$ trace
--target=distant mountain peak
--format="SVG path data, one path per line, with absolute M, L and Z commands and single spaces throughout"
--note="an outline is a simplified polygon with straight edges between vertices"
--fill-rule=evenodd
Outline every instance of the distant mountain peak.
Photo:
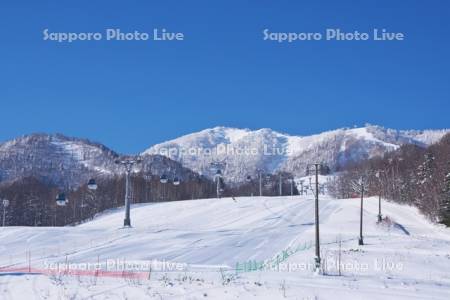
M 181 162 L 184 166 L 200 173 L 212 176 L 211 165 L 215 162 L 220 161 L 226 164 L 224 172 L 229 181 L 243 181 L 247 175 L 254 175 L 259 168 L 271 173 L 284 171 L 293 173 L 297 175 L 303 175 L 307 163 L 314 161 L 322 161 L 328 164 L 333 171 L 348 163 L 383 154 L 396 149 L 404 144 L 415 144 L 421 146 L 426 146 L 439 140 L 448 130 L 397 130 L 385 128 L 377 125 L 367 124 L 362 127 L 336 129 L 308 136 L 297 136 L 278 132 L 269 128 L 263 128 L 255 130 L 219 126 L 186 135 L 170 141 L 155 145 L 143 152 L 144 155 L 151 154 L 160 154 Z

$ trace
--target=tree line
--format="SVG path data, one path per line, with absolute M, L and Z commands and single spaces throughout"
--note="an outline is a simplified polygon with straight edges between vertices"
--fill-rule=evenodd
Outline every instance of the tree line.
M 0 199 L 8 199 L 10 204 L 5 211 L 5 224 L 9 226 L 55 226 L 76 225 L 91 219 L 97 214 L 106 210 L 119 207 L 124 205 L 125 191 L 125 177 L 121 175 L 96 178 L 97 190 L 89 190 L 87 183 L 76 188 L 63 189 L 35 177 L 27 177 L 0 185 Z M 193 173 L 176 185 L 174 183 L 175 178 L 168 177 L 168 183 L 162 184 L 159 176 L 142 172 L 131 174 L 131 188 L 133 203 L 153 203 L 157 202 L 212 198 L 217 197 L 217 183 L 210 179 Z M 238 185 L 227 185 L 224 180 L 220 179 L 220 197 L 259 195 L 259 184 L 257 179 Z M 263 196 L 277 196 L 279 192 L 279 176 L 273 174 L 264 175 Z M 284 195 L 290 195 L 290 176 L 283 174 L 282 189 Z M 68 200 L 66 206 L 57 206 L 55 197 L 63 191 Z M 293 189 L 294 194 L 298 194 L 294 184 Z M 0 218 L 4 217 L 0 213 Z
M 368 189 L 368 195 L 381 195 L 386 199 L 397 202 L 417 206 L 432 222 L 439 222 L 450 226 L 450 134 L 446 134 L 440 141 L 425 148 L 417 145 L 403 145 L 398 149 L 387 153 L 381 157 L 377 157 L 349 165 L 336 176 L 334 182 L 329 189 L 337 198 L 347 198 L 354 197 L 356 193 L 352 188 L 352 183 L 360 178 L 364 179 Z

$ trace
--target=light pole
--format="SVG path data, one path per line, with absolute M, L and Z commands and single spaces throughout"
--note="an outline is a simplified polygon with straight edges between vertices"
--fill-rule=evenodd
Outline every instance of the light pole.
M 114 162 L 125 167 L 126 174 L 125 179 L 126 179 L 125 194 L 125 210 L 124 227 L 131 227 L 130 212 L 131 197 L 130 182 L 130 177 L 133 166 L 143 161 L 142 160 L 142 159 L 138 157 L 139 158 L 128 158 L 117 160 Z
M 3 207 L 3 211 L 2 226 L 5 227 L 6 215 L 6 209 L 9 205 L 10 204 L 9 200 L 5 199 L 3 199 L 2 202 Z
M 317 273 L 320 269 L 321 260 L 320 257 L 320 248 L 319 225 L 319 183 L 318 181 L 319 177 L 318 176 L 321 169 L 323 169 L 324 165 L 319 163 L 315 163 L 311 164 L 307 164 L 307 175 L 309 176 L 311 171 L 311 167 L 314 167 L 315 179 L 315 262 L 316 271 Z M 311 176 L 310 178 L 310 184 L 311 182 Z

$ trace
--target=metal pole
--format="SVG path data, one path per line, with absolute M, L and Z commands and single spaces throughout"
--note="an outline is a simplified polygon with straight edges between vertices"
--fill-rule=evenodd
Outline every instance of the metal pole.
M 166 200 L 167 189 L 166 188 L 166 183 L 164 183 L 163 186 L 163 202 L 167 201 Z
M 379 208 L 378 214 L 378 218 L 377 216 L 378 222 L 381 222 L 382 220 L 381 207 L 382 189 L 382 183 L 381 174 L 385 172 L 383 171 L 378 171 L 376 174 L 377 179 L 378 177 L 379 189 L 379 197 L 378 210 Z
M 300 182 L 301 186 L 301 191 L 300 193 L 303 197 L 303 185 L 304 181 L 302 179 Z
M 280 172 L 279 179 L 279 196 L 282 196 L 282 176 Z
M 84 195 L 82 195 L 81 202 L 81 211 L 80 209 L 81 220 L 83 220 L 83 215 L 84 201 Z
M 291 192 L 291 196 L 293 196 L 293 180 L 292 178 L 290 184 Z
M 378 222 L 381 222 L 382 221 L 381 212 L 381 191 L 380 194 L 378 197 Z
M 259 194 L 261 198 L 262 195 L 262 175 L 260 171 L 259 173 Z
M 4 204 L 3 207 L 3 213 L 2 226 L 5 227 L 6 210 L 6 206 Z
M 218 175 L 216 178 L 216 190 L 217 198 L 220 198 L 220 178 Z
M 316 244 L 315 251 L 315 256 L 316 270 L 319 270 L 321 261 L 320 256 L 320 250 L 319 229 L 319 189 L 318 180 L 319 164 L 315 164 L 315 174 L 316 182 L 315 187 L 316 185 L 315 202 L 315 246 Z
M 131 165 L 126 165 L 127 170 L 126 171 L 126 181 L 125 200 L 125 215 L 124 224 L 125 228 L 126 226 L 130 227 L 131 226 L 130 215 L 130 189 L 129 185 L 130 177 Z
M 363 205 L 364 189 L 364 185 L 362 182 L 360 187 L 361 189 L 361 197 L 360 214 L 360 230 L 359 245 L 363 245 L 364 244 L 363 241 Z

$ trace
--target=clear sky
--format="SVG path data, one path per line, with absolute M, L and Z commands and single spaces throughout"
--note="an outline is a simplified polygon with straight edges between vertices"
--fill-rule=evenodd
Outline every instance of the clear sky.
M 0 3 L 0 141 L 35 132 L 61 133 L 99 141 L 119 152 L 132 153 L 141 151 L 152 145 L 184 134 L 219 125 L 257 129 L 267 127 L 287 133 L 305 135 L 326 130 L 369 123 L 400 129 L 450 128 L 450 3 L 444 0 L 416 1 L 243 1 L 29 1 L 13 0 Z M 108 28 L 119 28 L 123 31 L 152 32 L 155 27 L 184 33 L 186 40 L 177 42 L 135 41 L 98 41 L 63 43 L 43 40 L 43 31 L 46 27 L 51 32 L 104 32 Z M 309 41 L 285 43 L 264 40 L 262 31 L 267 28 L 272 32 L 323 32 L 328 28 L 340 28 L 346 32 L 371 32 L 375 28 L 405 33 L 405 41 Z

